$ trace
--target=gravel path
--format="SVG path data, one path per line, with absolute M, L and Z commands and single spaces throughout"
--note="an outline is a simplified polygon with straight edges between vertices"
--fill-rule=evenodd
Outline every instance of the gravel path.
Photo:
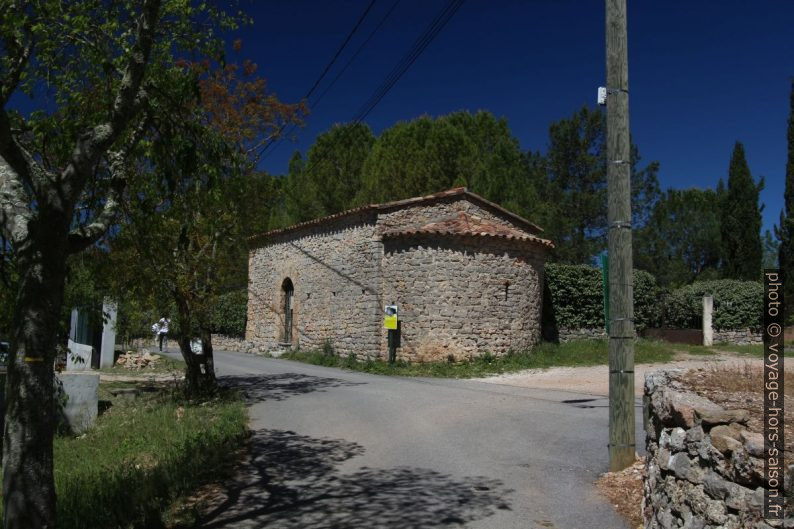
M 527 388 L 557 390 L 591 395 L 608 396 L 608 365 L 580 367 L 559 367 L 544 369 L 533 369 L 472 380 L 481 382 Z M 650 371 L 672 368 L 704 368 L 715 364 L 734 363 L 740 366 L 749 363 L 762 365 L 762 358 L 725 354 L 705 356 L 680 355 L 677 360 L 667 363 L 639 364 L 635 365 L 635 396 L 642 396 L 645 374 Z

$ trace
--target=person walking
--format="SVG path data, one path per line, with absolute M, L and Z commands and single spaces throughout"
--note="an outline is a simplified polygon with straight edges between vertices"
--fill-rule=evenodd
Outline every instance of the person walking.
M 165 341 L 167 349 L 167 336 L 169 329 L 170 319 L 168 319 L 166 315 L 158 321 L 157 326 L 157 331 L 159 346 L 159 351 L 162 352 L 163 348 L 163 344 Z

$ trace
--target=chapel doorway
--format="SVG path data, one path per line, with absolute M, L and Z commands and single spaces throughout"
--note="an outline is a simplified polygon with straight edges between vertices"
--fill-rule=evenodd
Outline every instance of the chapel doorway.
M 287 277 L 282 284 L 282 292 L 284 303 L 283 307 L 284 313 L 283 343 L 290 344 L 292 343 L 293 311 L 294 287 L 292 281 Z

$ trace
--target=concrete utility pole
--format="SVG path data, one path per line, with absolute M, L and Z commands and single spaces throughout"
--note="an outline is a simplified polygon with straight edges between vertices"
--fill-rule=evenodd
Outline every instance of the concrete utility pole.
M 609 302 L 610 323 L 609 328 L 609 449 L 610 471 L 618 471 L 632 464 L 635 456 L 634 371 L 633 274 L 632 251 L 630 174 L 631 170 L 629 124 L 626 0 L 606 0 L 607 122 L 608 241 L 610 297 Z

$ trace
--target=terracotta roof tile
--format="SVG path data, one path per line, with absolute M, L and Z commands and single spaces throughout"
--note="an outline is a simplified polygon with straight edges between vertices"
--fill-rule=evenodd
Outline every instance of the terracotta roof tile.
M 554 249 L 554 245 L 550 240 L 544 239 L 504 224 L 496 222 L 461 211 L 456 216 L 429 223 L 419 228 L 395 230 L 384 233 L 383 237 L 391 237 L 408 236 L 420 234 L 427 235 L 456 235 L 479 236 L 488 236 L 507 239 L 533 242 Z
M 358 213 L 403 207 L 425 202 L 431 202 L 448 197 L 459 196 L 465 196 L 474 201 L 496 210 L 520 224 L 525 226 L 529 232 L 541 233 L 543 229 L 529 221 L 476 194 L 469 191 L 464 187 L 458 187 L 429 195 L 393 201 L 380 204 L 373 204 L 365 205 L 327 216 L 303 222 L 280 229 L 276 229 L 248 237 L 249 245 L 253 246 L 262 242 L 272 236 L 288 233 L 307 227 L 319 225 Z M 531 236 L 523 232 L 516 232 L 521 233 L 521 237 L 529 237 L 542 241 L 546 240 L 537 237 Z M 499 235 L 491 234 L 495 236 L 508 236 L 506 235 Z M 548 243 L 553 245 L 549 240 Z

